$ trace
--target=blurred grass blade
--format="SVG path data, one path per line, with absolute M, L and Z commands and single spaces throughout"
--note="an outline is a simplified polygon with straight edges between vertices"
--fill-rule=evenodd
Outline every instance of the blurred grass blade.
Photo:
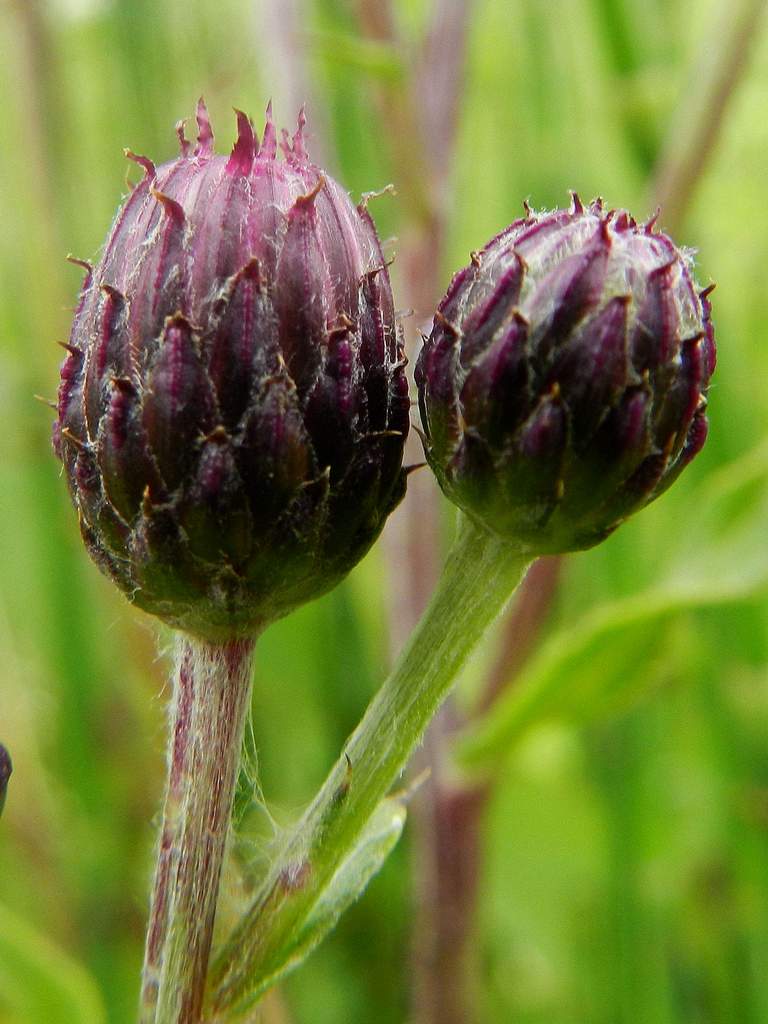
M 106 1014 L 94 981 L 81 965 L 69 958 L 46 937 L 35 931 L 7 908 L 0 904 L 0 1018 L 4 1024 L 106 1024 Z
M 578 723 L 600 715 L 655 682 L 654 661 L 663 654 L 665 638 L 676 617 L 694 609 L 743 601 L 768 587 L 768 548 L 764 541 L 768 509 L 768 445 L 764 443 L 711 478 L 690 504 L 697 512 L 689 518 L 681 548 L 666 581 L 641 594 L 603 604 L 587 613 L 576 625 L 557 631 L 540 650 L 524 672 L 487 713 L 468 729 L 456 746 L 457 757 L 463 768 L 473 771 L 489 771 L 530 727 L 554 718 Z
M 768 520 L 768 442 L 762 442 L 746 454 L 712 473 L 692 497 L 686 515 L 685 529 L 680 530 L 680 545 L 668 578 L 687 589 L 716 590 L 725 600 L 729 595 L 734 599 L 751 594 L 763 587 L 768 576 L 768 546 L 765 542 L 765 525 Z
M 353 35 L 330 31 L 314 30 L 308 40 L 316 55 L 333 59 L 334 63 L 360 71 L 376 80 L 392 82 L 401 82 L 403 75 L 403 64 L 395 48 L 389 44 Z
M 748 66 L 751 50 L 760 35 L 761 20 L 765 12 L 766 0 L 721 0 L 717 13 L 691 75 L 691 82 L 683 94 L 683 100 L 669 125 L 667 142 L 659 160 L 659 166 L 650 190 L 651 203 L 661 206 L 664 228 L 673 232 L 678 230 L 710 153 L 716 143 L 727 108 Z

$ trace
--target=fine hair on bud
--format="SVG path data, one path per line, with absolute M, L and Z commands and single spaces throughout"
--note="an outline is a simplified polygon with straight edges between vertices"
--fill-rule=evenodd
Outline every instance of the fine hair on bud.
M 709 293 L 695 284 L 691 256 L 649 222 L 641 225 L 625 210 L 606 210 L 600 199 L 585 207 L 575 193 L 570 208 L 538 215 L 531 210 L 491 240 L 454 278 L 441 302 L 415 368 L 426 457 L 446 495 L 481 525 L 533 555 L 585 549 L 599 542 L 629 516 L 664 492 L 703 446 L 707 434 L 706 395 L 716 358 Z
M 247 115 L 236 111 L 237 137 L 229 155 L 216 154 L 207 110 L 201 100 L 197 110 L 197 139 L 190 141 L 179 123 L 179 157 L 161 165 L 126 150 L 143 175 L 118 211 L 97 266 L 87 266 L 61 373 L 53 447 L 62 461 L 85 544 L 96 563 L 135 604 L 172 625 L 213 640 L 254 633 L 270 621 L 336 585 L 367 551 L 406 489 L 402 455 L 408 429 L 409 401 L 402 341 L 396 321 L 388 272 L 366 201 L 356 207 L 345 191 L 307 156 L 303 111 L 296 132 L 278 139 L 269 107 L 261 140 Z

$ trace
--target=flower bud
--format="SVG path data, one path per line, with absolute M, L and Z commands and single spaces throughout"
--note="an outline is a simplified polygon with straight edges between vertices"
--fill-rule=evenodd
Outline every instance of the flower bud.
M 426 456 L 446 495 L 485 527 L 535 555 L 585 549 L 601 541 L 626 518 L 663 492 L 703 446 L 707 433 L 706 392 L 716 360 L 708 290 L 699 292 L 693 278 L 691 257 L 650 223 L 641 226 L 625 211 L 605 211 L 599 199 L 585 209 L 575 194 L 571 209 L 538 215 L 530 211 L 489 242 L 454 278 L 437 311 L 433 328 L 421 351 L 416 371 Z
M 4 808 L 9 780 L 12 773 L 12 764 L 10 756 L 6 748 L 0 742 L 0 815 Z
M 356 208 L 338 184 L 309 161 L 304 144 L 303 113 L 293 138 L 283 132 L 281 160 L 270 109 L 261 143 L 246 115 L 237 112 L 238 137 L 229 156 L 215 154 L 209 120 L 202 100 L 197 111 L 198 138 L 193 147 L 179 124 L 180 157 L 162 166 L 128 152 L 144 175 L 119 210 L 97 267 L 87 269 L 61 374 L 53 447 L 63 462 L 85 542 L 92 557 L 134 603 L 175 626 L 214 639 L 249 633 L 335 585 L 367 551 L 406 488 L 402 459 L 409 409 L 403 351 L 382 251 L 365 202 Z

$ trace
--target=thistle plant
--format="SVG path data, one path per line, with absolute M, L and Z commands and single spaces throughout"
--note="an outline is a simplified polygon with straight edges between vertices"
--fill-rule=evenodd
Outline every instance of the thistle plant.
M 290 951 L 299 948 L 314 906 L 339 875 L 363 831 L 399 775 L 469 655 L 508 602 L 533 558 L 552 551 L 575 551 L 600 541 L 628 516 L 660 494 L 702 446 L 706 435 L 706 389 L 716 359 L 708 293 L 694 286 L 690 258 L 650 224 L 641 227 L 625 212 L 605 212 L 597 202 L 586 211 L 575 197 L 572 209 L 538 217 L 530 212 L 499 235 L 454 278 L 419 357 L 416 374 L 426 456 L 448 498 L 461 507 L 456 537 L 429 607 L 324 784 L 270 868 L 254 900 L 216 960 L 211 977 L 211 1005 L 216 1013 L 243 1013 L 290 964 Z M 536 243 L 521 245 L 525 234 Z M 299 876 L 301 885 L 285 884 Z
M 431 605 L 313 801 L 276 852 L 241 919 L 209 964 L 218 891 L 250 692 L 254 640 L 270 622 L 337 584 L 370 547 L 406 488 L 402 459 L 410 402 L 387 268 L 365 201 L 359 206 L 306 156 L 303 124 L 279 146 L 269 110 L 261 142 L 247 116 L 238 112 L 238 137 L 229 156 L 215 154 L 209 120 L 201 102 L 195 146 L 179 125 L 180 157 L 160 167 L 129 152 L 144 174 L 118 213 L 97 267 L 88 266 L 62 371 L 54 436 L 89 554 L 132 602 L 178 630 L 165 800 L 146 946 L 141 1001 L 142 1024 L 238 1020 L 276 979 L 301 960 L 360 891 L 402 828 L 403 808 L 386 797 L 463 664 L 508 600 L 534 556 L 592 546 L 667 487 L 704 443 L 706 390 L 715 362 L 709 299 L 693 282 L 690 257 L 652 227 L 595 203 L 539 216 L 529 212 L 490 242 L 453 280 L 419 358 L 416 372 L 426 457 L 446 495 L 462 509 L 457 536 Z
M 61 374 L 53 447 L 62 461 L 85 545 L 95 562 L 135 604 L 179 630 L 170 735 L 168 778 L 144 965 L 142 1021 L 196 1021 L 200 1016 L 220 875 L 251 683 L 253 641 L 269 622 L 336 585 L 367 551 L 406 488 L 401 454 L 408 429 L 409 397 L 387 269 L 365 200 L 356 208 L 338 184 L 310 161 L 305 148 L 303 113 L 295 134 L 278 142 L 270 110 L 260 142 L 247 115 L 237 112 L 238 137 L 229 156 L 215 154 L 209 118 L 202 100 L 197 111 L 197 143 L 191 145 L 179 124 L 180 156 L 162 167 L 128 151 L 144 174 L 117 214 L 98 265 L 87 269 Z

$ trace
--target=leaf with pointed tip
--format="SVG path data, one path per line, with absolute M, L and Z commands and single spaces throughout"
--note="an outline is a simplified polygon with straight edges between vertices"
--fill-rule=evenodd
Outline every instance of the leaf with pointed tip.
M 249 989 L 249 999 L 256 998 L 302 963 L 335 926 L 342 915 L 363 893 L 370 882 L 380 870 L 402 834 L 407 814 L 404 800 L 393 796 L 383 800 L 369 820 L 354 849 L 341 864 L 307 915 L 286 944 L 252 980 Z

